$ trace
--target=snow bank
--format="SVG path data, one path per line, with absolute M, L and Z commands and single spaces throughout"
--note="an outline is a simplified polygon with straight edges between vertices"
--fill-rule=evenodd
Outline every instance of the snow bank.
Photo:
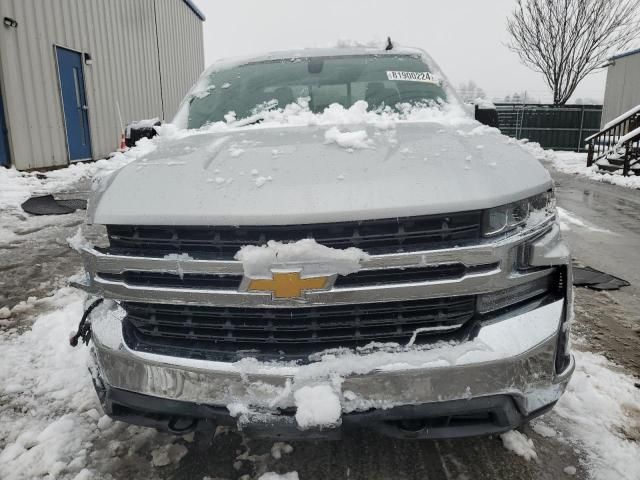
M 303 429 L 318 426 L 322 427 L 327 426 L 334 426 L 340 423 L 342 410 L 339 396 L 330 384 L 316 384 L 318 385 L 305 386 L 295 391 L 294 395 L 295 403 L 297 409 L 295 417 L 298 426 Z
M 11 168 L 0 168 L 0 211 L 7 210 L 18 210 L 21 204 L 31 196 L 51 194 L 59 192 L 67 192 L 75 186 L 80 181 L 109 174 L 136 159 L 155 149 L 156 140 L 142 139 L 137 146 L 122 153 L 115 153 L 108 159 L 104 159 L 93 162 L 74 163 L 65 168 L 44 172 L 33 171 L 29 172 L 21 172 Z
M 0 420 L 0 438 L 5 439 L 6 445 L 0 456 L 0 478 L 4 479 L 37 477 L 47 475 L 57 476 L 66 471 L 78 471 L 85 466 L 87 453 L 84 445 L 86 438 L 91 436 L 93 428 L 81 414 L 93 406 L 91 392 L 87 389 L 86 350 L 82 349 L 72 350 L 67 341 L 71 327 L 70 319 L 78 320 L 82 313 L 82 302 L 79 294 L 70 289 L 64 289 L 49 300 L 53 311 L 40 317 L 31 330 L 21 336 L 4 332 L 0 337 L 2 347 L 3 367 L 0 371 L 0 385 L 5 409 Z M 18 413 L 26 409 L 31 413 L 25 416 Z M 11 410 L 20 414 L 16 417 L 10 414 Z
M 540 160 L 557 170 L 564 173 L 581 175 L 595 181 L 606 183 L 629 188 L 640 189 L 640 176 L 635 176 L 625 177 L 621 175 L 614 175 L 607 173 L 599 173 L 596 165 L 587 168 L 586 164 L 587 154 L 574 152 L 558 152 L 551 150 L 544 150 L 538 143 L 528 142 L 518 142 L 522 147 L 530 152 Z
M 568 433 L 570 441 L 578 443 L 590 453 L 585 461 L 592 477 L 601 480 L 636 480 L 640 471 L 640 444 L 638 440 L 640 429 L 640 390 L 634 384 L 639 381 L 631 376 L 623 373 L 601 355 L 574 350 L 576 361 L 576 368 L 572 378 L 565 392 L 548 418 L 556 423 L 559 428 Z
M 37 311 L 45 311 L 35 318 L 31 329 L 20 335 L 15 328 L 0 330 L 0 350 L 2 354 L 2 367 L 0 371 L 0 397 L 2 401 L 2 413 L 0 417 L 0 478 L 7 480 L 46 478 L 67 479 L 98 478 L 98 472 L 116 472 L 125 464 L 136 462 L 137 478 L 153 477 L 151 464 L 142 465 L 136 459 L 141 449 L 166 449 L 172 462 L 176 461 L 182 450 L 181 446 L 170 447 L 176 443 L 176 437 L 143 428 L 124 425 L 102 416 L 87 368 L 88 348 L 70 348 L 68 338 L 75 329 L 83 312 L 84 294 L 70 288 L 63 288 L 50 297 L 35 300 L 39 307 Z
M 500 435 L 503 445 L 507 450 L 511 451 L 529 461 L 533 459 L 537 459 L 537 454 L 534 448 L 534 445 L 532 440 L 522 433 L 516 430 L 510 431 Z
M 318 244 L 314 239 L 304 239 L 293 243 L 283 243 L 271 240 L 266 245 L 260 246 L 248 245 L 241 248 L 236 254 L 234 258 L 242 263 L 245 275 L 255 278 L 271 278 L 271 268 L 301 267 L 303 271 L 312 267 L 314 275 L 331 275 L 335 274 L 346 275 L 356 272 L 360 269 L 360 262 L 370 257 L 360 249 L 353 247 L 345 249 L 335 249 Z

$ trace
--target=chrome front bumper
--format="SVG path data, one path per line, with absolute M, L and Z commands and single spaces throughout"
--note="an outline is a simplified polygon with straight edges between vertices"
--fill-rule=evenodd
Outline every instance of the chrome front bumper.
M 386 409 L 399 405 L 410 405 L 504 394 L 512 396 L 523 414 L 527 415 L 555 402 L 563 392 L 574 367 L 573 358 L 564 372 L 556 373 L 554 367 L 559 331 L 566 311 L 563 299 L 483 326 L 475 339 L 455 345 L 437 346 L 429 349 L 390 353 L 351 354 L 344 356 L 325 355 L 319 362 L 298 366 L 256 362 L 247 359 L 234 363 L 195 360 L 137 352 L 127 346 L 122 336 L 121 320 L 123 313 L 114 302 L 96 310 L 92 323 L 94 374 L 110 387 L 165 399 L 215 406 L 248 405 L 260 412 L 294 407 L 294 391 L 307 385 L 328 382 L 339 388 L 343 413 L 374 408 Z

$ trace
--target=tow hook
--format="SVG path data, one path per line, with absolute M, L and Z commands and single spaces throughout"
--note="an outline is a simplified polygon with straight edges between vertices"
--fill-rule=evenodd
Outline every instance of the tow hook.
M 89 316 L 94 309 L 103 302 L 104 298 L 99 298 L 92 303 L 85 311 L 78 326 L 77 332 L 72 336 L 70 337 L 69 342 L 72 347 L 76 347 L 78 344 L 80 338 L 82 341 L 87 346 L 91 338 L 91 322 L 87 320 Z
M 189 420 L 188 418 L 172 417 L 168 423 L 167 429 L 172 433 L 178 435 L 183 435 L 188 434 L 196 430 L 198 423 L 198 419 L 194 418 L 184 427 L 178 427 L 177 423 L 183 420 Z

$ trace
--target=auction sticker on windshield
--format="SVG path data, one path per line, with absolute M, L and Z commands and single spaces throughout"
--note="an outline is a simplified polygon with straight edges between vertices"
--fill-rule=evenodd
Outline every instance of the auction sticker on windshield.
M 387 71 L 387 76 L 389 80 L 400 81 L 411 81 L 438 84 L 440 83 L 438 79 L 433 75 L 429 72 L 417 72 L 395 71 Z

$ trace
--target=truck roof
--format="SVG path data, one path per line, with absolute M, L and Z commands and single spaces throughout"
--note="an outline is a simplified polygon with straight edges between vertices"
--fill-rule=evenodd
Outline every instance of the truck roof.
M 384 45 L 379 46 L 356 46 L 321 48 L 306 48 L 278 51 L 268 52 L 256 55 L 221 59 L 215 62 L 208 67 L 207 72 L 213 72 L 247 64 L 301 58 L 348 56 L 377 55 L 416 55 L 422 57 L 426 62 L 430 64 L 431 60 L 427 53 L 421 49 L 408 47 L 395 47 L 391 50 L 385 50 Z

